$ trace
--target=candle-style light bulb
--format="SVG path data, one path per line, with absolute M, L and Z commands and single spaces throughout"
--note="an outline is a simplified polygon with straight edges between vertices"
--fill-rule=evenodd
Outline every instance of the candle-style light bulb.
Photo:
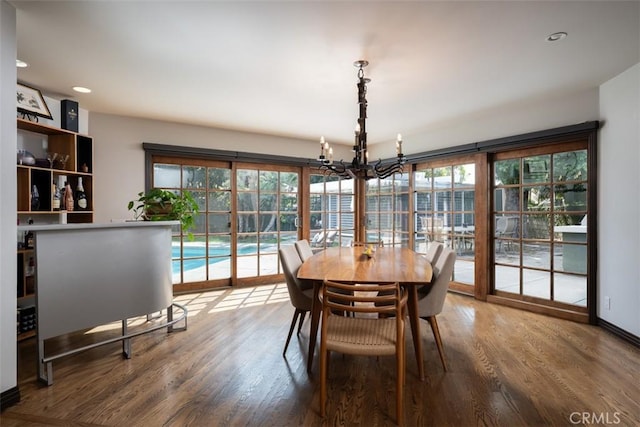
M 402 136 L 401 134 L 397 134 L 396 148 L 397 154 L 398 155 L 402 155 Z
M 320 139 L 321 151 L 320 155 L 322 159 L 325 154 L 325 141 L 324 136 L 321 136 Z
M 331 146 L 329 149 L 329 161 L 332 162 L 333 160 L 333 150 Z

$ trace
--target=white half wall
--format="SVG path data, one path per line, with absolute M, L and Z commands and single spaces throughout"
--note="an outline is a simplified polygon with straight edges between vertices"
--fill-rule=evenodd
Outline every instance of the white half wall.
M 636 336 L 640 336 L 640 178 L 640 166 L 640 63 L 632 67 L 600 86 L 600 118 L 604 123 L 601 129 L 599 138 L 598 219 L 598 284 L 599 288 L 598 303 L 598 317 Z
M 14 7 L 1 0 L 0 7 L 0 170 L 7 173 L 0 174 L 0 193 L 3 201 L 0 206 L 0 343 L 0 392 L 4 392 L 17 386 L 17 356 L 16 307 L 17 303 L 16 290 L 17 275 L 16 266 L 16 238 L 17 234 L 16 223 L 17 218 L 16 175 L 15 171 L 17 138 L 16 123 L 16 103 L 15 99 L 16 83 L 16 13 Z

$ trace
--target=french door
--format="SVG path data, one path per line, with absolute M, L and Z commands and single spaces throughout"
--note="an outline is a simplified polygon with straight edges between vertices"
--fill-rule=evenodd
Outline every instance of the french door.
M 476 221 L 477 209 L 476 202 L 478 174 L 481 169 L 477 167 L 478 157 L 461 157 L 454 159 L 443 160 L 416 165 L 413 182 L 414 206 L 414 250 L 424 253 L 433 242 L 440 242 L 456 251 L 457 257 L 453 274 L 451 287 L 459 291 L 471 294 L 476 293 L 476 256 L 477 248 L 476 230 L 480 224 Z
M 278 250 L 281 244 L 291 244 L 299 238 L 299 190 L 300 168 L 248 163 L 237 163 L 174 157 L 152 156 L 153 168 L 151 186 L 168 189 L 177 193 L 189 191 L 198 202 L 199 210 L 195 227 L 191 230 L 192 238 L 178 226 L 174 227 L 172 241 L 172 264 L 174 291 L 190 291 L 228 285 L 248 285 L 272 282 L 274 276 L 282 274 L 278 258 Z
M 544 305 L 586 314 L 588 303 L 588 234 L 587 219 L 589 194 L 588 175 L 589 162 L 587 144 L 578 142 L 559 146 L 542 147 L 496 154 L 492 165 L 493 197 L 491 216 L 494 234 L 493 294 L 505 298 Z

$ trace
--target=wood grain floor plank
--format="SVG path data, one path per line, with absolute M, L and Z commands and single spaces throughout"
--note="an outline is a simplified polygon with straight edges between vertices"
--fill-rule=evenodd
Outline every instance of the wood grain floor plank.
M 190 308 L 189 330 L 170 334 L 161 330 L 132 339 L 133 358 L 123 360 L 119 344 L 100 347 L 54 362 L 54 383 L 50 388 L 35 382 L 35 339 L 19 343 L 19 384 L 22 401 L 0 414 L 1 426 L 311 426 L 393 426 L 395 415 L 395 359 L 331 355 L 328 389 L 327 419 L 319 417 L 319 381 L 306 373 L 308 318 L 299 336 L 294 336 L 284 359 L 282 351 L 293 309 L 288 302 L 282 300 L 283 284 L 236 290 L 221 290 L 177 297 Z M 450 371 L 444 373 L 428 323 L 422 323 L 426 381 L 418 381 L 416 361 L 408 356 L 405 390 L 406 425 L 411 426 L 518 426 L 572 425 L 569 418 L 573 412 L 615 415 L 623 426 L 640 425 L 640 350 L 599 328 L 482 302 L 451 293 L 438 320 Z M 115 334 L 114 329 L 71 334 L 47 341 L 47 352 L 98 341 Z M 412 354 L 411 333 L 407 334 L 407 354 Z

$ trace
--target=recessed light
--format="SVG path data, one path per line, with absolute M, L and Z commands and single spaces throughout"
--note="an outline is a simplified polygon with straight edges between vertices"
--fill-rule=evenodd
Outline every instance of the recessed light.
M 19 59 L 16 59 L 16 64 L 17 68 L 26 68 L 30 65 L 29 64 Z
M 91 89 L 84 87 L 78 86 L 74 86 L 72 89 L 77 92 L 82 93 L 91 93 Z
M 557 33 L 550 34 L 550 35 L 546 37 L 546 41 L 549 42 L 556 42 L 562 40 L 567 37 L 567 33 L 565 32 L 555 32 Z

